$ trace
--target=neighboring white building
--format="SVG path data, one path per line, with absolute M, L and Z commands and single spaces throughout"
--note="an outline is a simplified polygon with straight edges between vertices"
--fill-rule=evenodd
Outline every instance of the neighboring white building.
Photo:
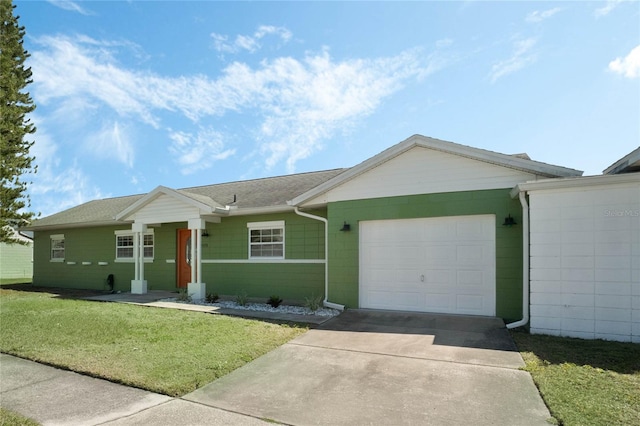
M 12 244 L 0 243 L 0 279 L 5 280 L 5 279 L 16 280 L 23 279 L 30 282 L 33 276 L 33 240 L 14 230 L 14 236 L 27 244 Z
M 532 333 L 557 335 L 593 339 L 640 342 L 640 173 L 637 173 L 640 162 L 640 147 L 604 171 L 605 175 L 575 178 L 553 179 L 519 184 L 512 194 L 523 193 L 528 195 L 530 230 L 530 329 Z

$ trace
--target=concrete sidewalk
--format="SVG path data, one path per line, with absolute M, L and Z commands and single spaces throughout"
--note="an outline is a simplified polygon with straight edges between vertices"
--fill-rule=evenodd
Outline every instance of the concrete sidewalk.
M 63 370 L 4 354 L 0 354 L 0 406 L 28 417 L 44 425 L 146 425 L 150 424 L 217 425 L 262 425 L 267 424 L 256 418 L 125 386 Z

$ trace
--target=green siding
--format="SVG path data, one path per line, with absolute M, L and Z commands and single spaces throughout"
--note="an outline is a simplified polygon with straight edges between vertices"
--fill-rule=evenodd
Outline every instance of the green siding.
M 207 283 L 207 292 L 215 292 L 220 295 L 233 296 L 246 292 L 250 297 L 265 298 L 276 295 L 292 302 L 300 302 L 311 296 L 320 296 L 324 294 L 324 264 L 270 263 L 245 263 L 239 264 L 224 263 L 220 264 L 203 264 L 203 281 Z
M 34 245 L 34 284 L 42 286 L 107 290 L 106 279 L 109 274 L 114 274 L 116 291 L 130 292 L 130 283 L 134 276 L 134 263 L 115 263 L 115 230 L 131 230 L 127 225 L 119 226 L 56 230 L 35 232 Z M 307 297 L 324 294 L 324 263 L 268 263 L 203 263 L 203 280 L 207 285 L 207 292 L 215 292 L 221 295 L 236 295 L 245 290 L 250 297 L 264 298 L 274 295 L 293 301 L 300 301 Z M 285 259 L 315 260 L 324 258 L 324 223 L 290 213 L 286 214 L 222 218 L 222 223 L 207 223 L 208 236 L 202 239 L 203 259 L 224 260 L 248 260 L 248 222 L 285 220 Z M 169 223 L 154 228 L 154 261 L 145 263 L 145 276 L 149 290 L 176 290 L 176 263 L 167 263 L 167 259 L 176 259 L 177 230 L 187 228 L 187 223 Z M 50 238 L 51 234 L 65 234 L 65 262 L 50 262 Z M 327 215 L 322 212 L 312 212 L 317 215 Z M 66 262 L 77 262 L 73 266 Z M 89 261 L 92 265 L 81 265 Z M 108 265 L 97 265 L 106 261 Z
M 520 202 L 509 197 L 509 189 L 416 195 L 329 203 L 328 209 L 329 229 L 329 301 L 352 307 L 358 307 L 359 299 L 359 221 L 374 220 L 420 218 L 465 215 L 496 214 L 496 315 L 505 319 L 520 319 L 522 312 L 522 235 Z M 504 219 L 509 213 L 519 224 L 512 227 L 502 226 Z M 351 232 L 339 231 L 345 221 L 351 225 Z

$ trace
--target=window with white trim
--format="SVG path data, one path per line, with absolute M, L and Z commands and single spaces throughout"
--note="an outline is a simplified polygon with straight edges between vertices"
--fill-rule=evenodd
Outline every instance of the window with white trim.
M 65 241 L 64 234 L 50 235 L 51 243 L 51 251 L 50 260 L 56 262 L 60 262 L 64 261 L 65 255 Z
M 249 259 L 284 259 L 285 247 L 285 230 L 284 221 L 271 221 L 267 222 L 250 222 L 246 224 L 249 232 Z
M 130 231 L 127 230 L 123 231 L 115 231 L 116 241 L 116 261 L 125 261 L 134 259 L 134 233 Z M 152 260 L 154 256 L 154 236 L 153 231 L 148 231 L 143 236 L 143 253 L 144 259 Z

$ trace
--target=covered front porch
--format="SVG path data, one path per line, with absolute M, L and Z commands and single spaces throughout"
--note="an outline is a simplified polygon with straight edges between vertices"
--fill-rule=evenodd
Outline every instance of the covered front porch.
M 181 275 L 187 274 L 187 291 L 190 297 L 197 300 L 204 299 L 206 295 L 206 285 L 203 281 L 202 270 L 202 235 L 206 229 L 206 223 L 221 223 L 221 217 L 229 214 L 230 207 L 221 205 L 208 197 L 200 195 L 190 194 L 159 186 L 123 211 L 114 218 L 119 221 L 131 222 L 131 231 L 133 235 L 133 252 L 134 276 L 131 282 L 131 295 L 143 295 L 148 293 L 149 286 L 145 277 L 145 237 L 150 229 L 169 223 L 186 223 L 190 235 L 185 239 L 186 247 L 177 247 L 175 258 L 165 260 L 176 263 L 177 271 L 176 281 L 178 287 L 182 286 L 180 280 Z

